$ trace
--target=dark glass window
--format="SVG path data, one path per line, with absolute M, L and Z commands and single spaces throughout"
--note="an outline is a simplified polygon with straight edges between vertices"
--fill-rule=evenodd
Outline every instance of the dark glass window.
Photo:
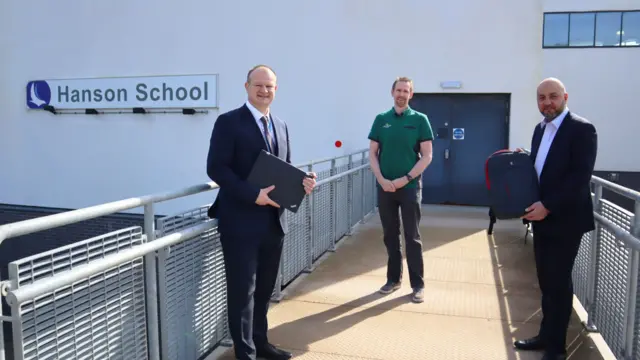
M 622 19 L 622 46 L 640 46 L 640 11 L 635 11 L 633 12 L 627 12 L 623 14 Z
M 640 10 L 632 11 L 602 11 L 582 12 L 544 13 L 543 48 L 592 47 L 640 47 Z
M 569 28 L 569 45 L 573 47 L 580 47 L 593 46 L 594 44 L 595 13 L 573 13 L 570 15 Z
M 568 38 L 569 30 L 569 14 L 546 14 L 544 18 L 544 47 L 564 47 L 568 46 L 569 36 Z
M 595 46 L 620 46 L 620 34 L 622 19 L 622 12 L 603 12 L 596 14 L 596 27 Z

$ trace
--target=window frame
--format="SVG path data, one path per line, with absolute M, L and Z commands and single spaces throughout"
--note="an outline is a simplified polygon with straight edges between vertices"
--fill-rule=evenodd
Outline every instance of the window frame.
M 542 41 L 541 45 L 543 49 L 583 49 L 587 48 L 591 49 L 596 48 L 610 49 L 615 48 L 639 48 L 640 44 L 634 45 L 604 45 L 600 46 L 596 45 L 598 14 L 607 13 L 620 13 L 619 43 L 622 43 L 622 34 L 624 27 L 624 13 L 633 13 L 640 12 L 640 8 L 636 10 L 600 10 L 578 11 L 557 11 L 543 12 L 542 27 Z M 593 33 L 593 45 L 588 45 L 574 46 L 570 45 L 571 33 L 571 14 L 594 14 Z M 545 28 L 547 17 L 547 15 L 567 15 L 568 19 L 567 26 L 567 45 L 557 46 L 551 46 L 545 45 Z

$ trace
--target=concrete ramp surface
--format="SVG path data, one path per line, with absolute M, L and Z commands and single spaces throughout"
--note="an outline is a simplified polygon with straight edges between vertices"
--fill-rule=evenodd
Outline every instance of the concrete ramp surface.
M 487 235 L 488 218 L 486 209 L 446 207 L 424 207 L 421 229 L 424 248 L 425 282 L 425 301 L 420 304 L 412 303 L 407 267 L 405 262 L 402 288 L 387 296 L 376 291 L 385 283 L 387 255 L 382 239 L 382 231 L 377 212 L 356 230 L 353 236 L 342 239 L 336 252 L 328 254 L 312 273 L 296 280 L 287 290 L 283 301 L 273 306 L 269 313 L 271 342 L 293 352 L 296 359 L 356 360 L 369 359 L 392 360 L 458 359 L 493 360 L 541 359 L 541 352 L 521 352 L 514 350 L 512 344 L 515 339 L 536 335 L 541 316 L 540 303 L 531 238 L 524 244 L 525 227 L 518 221 L 498 221 L 493 235 Z M 574 312 L 568 336 L 570 359 L 583 360 L 605 359 L 596 346 L 598 338 L 583 331 L 579 316 Z M 221 358 L 233 359 L 233 352 L 229 349 Z

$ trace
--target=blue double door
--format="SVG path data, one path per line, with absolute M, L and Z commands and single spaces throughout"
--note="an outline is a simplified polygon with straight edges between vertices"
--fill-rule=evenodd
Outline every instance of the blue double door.
M 485 181 L 484 165 L 487 157 L 496 151 L 508 147 L 509 102 L 511 97 L 507 94 L 415 94 L 409 105 L 416 110 L 425 113 L 429 119 L 434 133 L 433 150 L 433 160 L 423 174 L 423 204 L 447 204 L 481 206 L 487 206 L 489 202 Z

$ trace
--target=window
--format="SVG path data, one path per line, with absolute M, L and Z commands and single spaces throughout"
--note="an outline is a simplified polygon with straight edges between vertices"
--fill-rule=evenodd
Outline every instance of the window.
M 607 47 L 612 46 L 617 46 L 620 40 L 619 32 L 621 28 L 622 16 L 622 12 L 608 12 L 604 13 L 600 13 L 596 14 L 596 23 L 595 46 L 603 46 Z
M 594 45 L 595 13 L 571 13 L 569 19 L 569 47 L 589 47 Z
M 621 46 L 640 46 L 640 11 L 635 11 L 633 12 L 627 12 L 623 14 L 622 19 Z
M 601 11 L 599 12 L 579 12 L 545 13 L 543 27 L 543 48 L 572 48 L 599 47 L 603 48 L 612 47 L 640 47 L 640 11 Z
M 568 46 L 569 36 L 569 14 L 546 14 L 544 21 L 544 47 L 564 47 Z

